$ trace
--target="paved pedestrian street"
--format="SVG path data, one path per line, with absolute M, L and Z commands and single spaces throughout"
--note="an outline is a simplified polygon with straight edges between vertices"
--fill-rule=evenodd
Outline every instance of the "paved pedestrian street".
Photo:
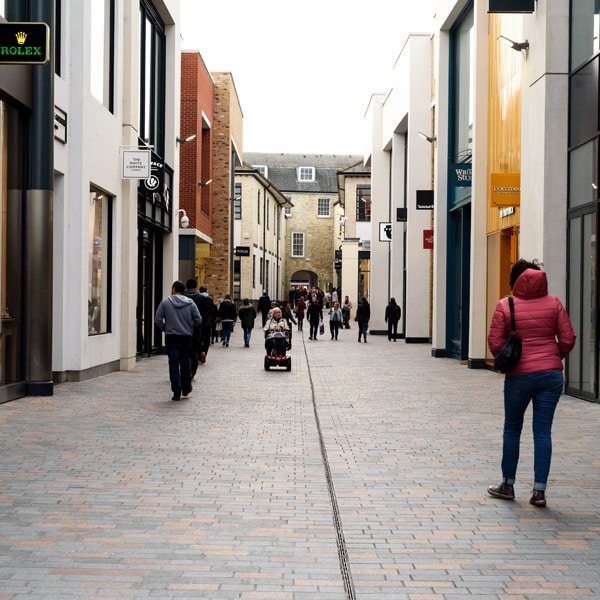
M 485 488 L 500 481 L 503 377 L 488 370 L 471 370 L 454 360 L 431 358 L 431 346 L 389 342 L 385 336 L 369 336 L 367 344 L 357 342 L 357 330 L 342 330 L 336 342 L 327 333 L 314 342 L 294 331 L 291 371 L 264 371 L 262 333 L 255 329 L 250 348 L 244 348 L 241 330 L 236 326 L 229 349 L 215 344 L 198 371 L 190 399 L 171 402 L 166 355 L 142 359 L 132 372 L 119 372 L 85 382 L 56 385 L 54 397 L 23 399 L 0 406 L 0 600 L 80 598 L 97 600 L 118 599 L 366 600 L 386 598 L 397 600 L 523 600 L 600 598 L 600 405 L 565 396 L 559 404 L 554 427 L 554 454 L 545 510 L 529 505 L 533 470 L 530 416 L 524 428 L 515 502 L 490 498 Z

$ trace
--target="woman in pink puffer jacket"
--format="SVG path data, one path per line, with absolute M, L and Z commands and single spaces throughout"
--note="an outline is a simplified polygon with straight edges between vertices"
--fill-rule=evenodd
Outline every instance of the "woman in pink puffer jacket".
M 520 259 L 512 266 L 510 284 L 513 292 L 516 335 L 522 338 L 522 355 L 516 366 L 505 375 L 504 392 L 505 420 L 503 434 L 502 481 L 499 485 L 488 487 L 488 494 L 503 499 L 514 499 L 514 485 L 519 457 L 520 439 L 525 413 L 529 403 L 533 404 L 534 468 L 533 493 L 529 503 L 538 506 L 546 506 L 545 493 L 552 455 L 551 429 L 555 410 L 563 390 L 563 360 L 575 344 L 576 335 L 563 305 L 557 297 L 548 293 L 547 277 L 537 264 Z M 511 332 L 511 320 L 508 299 L 503 297 L 498 303 L 494 312 L 488 336 L 488 344 L 493 356 L 498 354 Z

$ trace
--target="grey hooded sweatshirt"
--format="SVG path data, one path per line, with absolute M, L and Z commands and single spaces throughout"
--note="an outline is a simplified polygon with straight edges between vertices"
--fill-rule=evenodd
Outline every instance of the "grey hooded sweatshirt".
M 157 310 L 155 320 L 156 327 L 162 331 L 167 335 L 175 335 L 192 336 L 194 326 L 199 326 L 202 321 L 200 314 L 196 305 L 191 298 L 179 294 L 175 294 L 167 297 L 162 300 Z

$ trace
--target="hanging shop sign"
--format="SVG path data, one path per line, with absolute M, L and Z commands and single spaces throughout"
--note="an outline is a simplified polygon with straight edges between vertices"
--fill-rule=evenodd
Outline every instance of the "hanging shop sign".
M 124 149 L 122 152 L 122 179 L 148 179 L 151 174 L 150 166 L 151 162 L 151 151 L 136 149 L 130 150 Z
M 520 174 L 502 174 L 494 173 L 490 175 L 490 196 L 492 204 L 499 206 L 520 206 Z
M 0 64 L 23 64 L 43 65 L 49 61 L 49 26 L 45 23 L 17 22 L 0 23 Z
M 235 249 L 235 255 L 238 256 L 250 256 L 250 247 L 248 246 L 236 246 Z

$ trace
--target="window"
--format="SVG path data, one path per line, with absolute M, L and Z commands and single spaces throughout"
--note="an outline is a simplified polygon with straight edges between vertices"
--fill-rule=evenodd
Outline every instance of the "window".
M 90 191 L 90 203 L 89 226 L 90 235 L 89 246 L 89 278 L 88 309 L 88 334 L 92 335 L 110 332 L 110 293 L 111 244 L 112 198 L 91 186 Z
M 114 20 L 114 0 L 91 0 L 91 33 L 90 37 L 91 53 L 90 76 L 90 90 L 93 96 L 102 103 L 109 110 L 113 113 L 114 79 L 114 39 L 115 35 Z
M 357 185 L 356 194 L 356 222 L 367 222 L 371 220 L 371 185 Z
M 233 268 L 233 300 L 239 300 L 241 291 L 241 260 L 238 256 L 234 261 Z
M 586 61 L 596 54 L 600 48 L 600 3 L 589 1 L 583 2 L 579 0 L 573 0 L 571 3 L 571 68 L 572 70 Z
M 292 216 L 292 208 L 287 206 L 285 207 L 284 208 L 284 214 L 286 218 L 288 218 Z
M 269 230 L 270 228 L 269 209 L 269 199 L 265 197 L 265 211 L 266 225 L 266 229 Z
M 166 68 L 165 64 L 166 48 L 164 25 L 150 0 L 140 0 L 140 86 L 139 111 L 140 119 L 139 134 L 141 139 L 154 146 L 154 152 L 160 156 L 164 156 L 165 141 L 164 137 L 165 127 L 165 79 Z
M 305 253 L 305 234 L 302 232 L 292 232 L 291 247 L 291 257 L 304 257 Z
M 320 217 L 330 217 L 330 198 L 318 198 L 318 202 L 317 215 Z
M 233 202 L 234 220 L 242 220 L 242 185 L 239 183 L 235 183 L 234 188 L 234 197 Z
M 297 167 L 297 177 L 299 182 L 315 182 L 315 167 Z
M 254 165 L 254 166 L 261 175 L 265 178 L 269 177 L 268 176 L 268 167 L 265 165 Z
M 261 222 L 261 203 L 260 198 L 261 194 L 259 190 L 257 193 L 257 222 L 260 226 Z M 262 281 L 262 274 L 261 276 L 261 283 Z

